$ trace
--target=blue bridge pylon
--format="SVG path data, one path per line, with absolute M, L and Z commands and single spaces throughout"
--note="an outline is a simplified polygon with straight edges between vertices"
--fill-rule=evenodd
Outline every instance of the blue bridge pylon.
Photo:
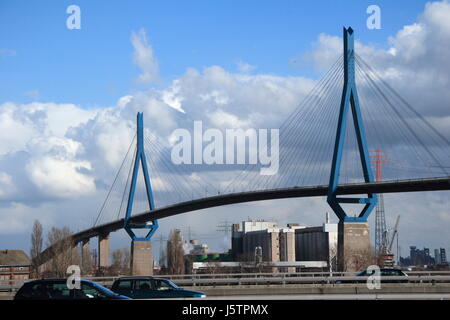
M 157 229 L 159 221 L 155 220 L 144 223 L 132 223 L 130 219 L 132 211 L 135 191 L 136 187 L 140 163 L 142 164 L 142 170 L 145 182 L 147 200 L 149 205 L 149 210 L 154 210 L 155 208 L 153 195 L 146 157 L 144 147 L 144 138 L 143 113 L 138 111 L 137 118 L 137 145 L 133 170 L 125 218 L 124 221 L 124 228 L 133 241 L 149 241 Z M 139 237 L 134 233 L 133 229 L 150 229 L 145 237 Z
M 365 198 L 349 198 L 337 197 L 337 189 L 339 182 L 341 163 L 343 153 L 347 121 L 350 106 L 353 119 L 363 173 L 365 182 L 374 182 L 374 178 L 372 172 L 363 123 L 356 86 L 355 73 L 354 30 L 350 27 L 343 30 L 344 53 L 344 84 L 340 107 L 340 110 L 335 143 L 332 163 L 327 201 L 330 206 L 341 221 L 348 222 L 366 222 L 368 217 L 378 201 L 376 194 L 370 194 Z M 342 203 L 353 204 L 364 204 L 363 209 L 357 217 L 352 217 L 348 216 L 340 204 Z

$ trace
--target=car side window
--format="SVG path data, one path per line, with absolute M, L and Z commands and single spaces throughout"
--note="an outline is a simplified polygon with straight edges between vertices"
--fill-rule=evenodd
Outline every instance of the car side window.
M 118 282 L 117 289 L 127 290 L 131 290 L 132 286 L 132 284 L 131 280 L 121 280 Z
M 401 274 L 398 271 L 394 270 L 385 270 L 381 272 L 381 275 L 384 276 L 398 276 Z
M 85 283 L 82 283 L 81 286 L 80 293 L 82 298 L 90 299 L 97 298 L 100 296 L 102 296 L 101 292 L 99 291 L 95 288 Z
M 153 281 L 149 280 L 136 280 L 135 283 L 135 289 L 142 290 L 154 290 Z
M 22 297 L 31 298 L 43 298 L 45 297 L 43 287 L 44 286 L 40 283 L 36 283 L 38 284 L 32 284 L 24 286 L 25 287 L 21 290 L 20 294 Z
M 46 287 L 47 291 L 51 299 L 69 299 L 70 297 L 70 291 L 66 283 L 50 283 L 46 285 Z
M 170 290 L 172 288 L 169 284 L 162 280 L 154 280 L 155 282 L 154 281 L 155 286 L 155 290 L 161 290 L 159 291 Z

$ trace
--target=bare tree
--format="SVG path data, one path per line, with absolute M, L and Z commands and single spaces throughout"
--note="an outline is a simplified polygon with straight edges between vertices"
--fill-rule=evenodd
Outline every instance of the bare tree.
M 130 250 L 127 248 L 123 248 L 121 249 L 117 249 L 112 252 L 112 259 L 111 272 L 115 275 L 125 274 L 129 274 L 130 272 Z
M 68 266 L 73 265 L 78 265 L 80 260 L 78 251 L 71 237 L 72 233 L 68 227 L 64 227 L 60 229 L 55 227 L 52 227 L 48 234 L 47 242 L 47 246 L 52 248 L 50 253 L 52 258 L 49 265 L 50 269 L 50 274 L 57 277 L 65 277 Z
M 376 256 L 374 252 L 371 248 L 361 249 L 347 249 L 346 256 L 343 262 L 343 270 L 341 270 L 345 272 L 350 271 L 358 271 L 366 269 L 368 266 L 376 264 L 377 262 Z
M 42 236 L 43 230 L 41 223 L 37 220 L 35 220 L 33 226 L 33 230 L 31 236 L 31 243 L 30 254 L 32 261 L 33 272 L 34 272 L 36 276 L 39 276 L 40 257 L 41 251 L 42 253 L 43 240 Z
M 131 270 L 130 268 L 131 264 L 131 252 L 129 248 L 123 248 L 123 261 L 122 266 L 124 275 L 125 274 L 130 274 Z
M 117 249 L 112 251 L 112 261 L 111 268 L 113 273 L 117 275 L 121 273 L 123 256 L 123 253 L 121 249 Z
M 89 247 L 85 248 L 87 249 L 83 248 L 82 251 L 81 257 L 82 263 L 82 274 L 85 275 L 91 274 L 94 266 L 93 256 L 90 250 L 89 251 Z
M 167 242 L 167 266 L 169 274 L 184 274 L 184 252 L 182 240 L 181 235 L 181 231 L 177 229 L 170 231 L 169 239 Z
M 166 266 L 167 252 L 167 248 L 163 248 L 160 253 L 159 261 L 159 265 L 162 269 L 163 268 Z

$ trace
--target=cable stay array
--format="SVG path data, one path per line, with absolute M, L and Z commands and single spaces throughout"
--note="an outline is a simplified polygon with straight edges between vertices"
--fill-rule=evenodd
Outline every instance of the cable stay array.
M 329 183 L 344 77 L 342 54 L 335 61 L 331 67 L 302 101 L 279 127 L 279 171 L 273 175 L 261 175 L 262 164 L 233 165 L 201 165 L 189 164 L 176 165 L 172 162 L 170 144 L 145 129 L 144 147 L 147 158 L 152 189 L 156 208 L 221 194 L 282 188 L 324 185 Z M 363 58 L 355 53 L 356 83 L 369 153 L 382 152 L 386 160 L 383 166 L 382 181 L 441 177 L 450 176 L 450 141 L 434 127 L 430 120 L 424 117 L 393 89 Z M 94 226 L 122 218 L 125 214 L 136 148 L 136 136 L 131 143 L 96 218 Z M 340 183 L 353 183 L 364 182 L 356 134 L 352 118 L 347 116 L 346 137 L 344 144 L 342 163 L 340 170 Z M 139 172 L 133 207 L 133 214 L 141 213 L 149 210 L 143 175 Z M 246 150 L 246 164 L 249 160 L 249 150 Z

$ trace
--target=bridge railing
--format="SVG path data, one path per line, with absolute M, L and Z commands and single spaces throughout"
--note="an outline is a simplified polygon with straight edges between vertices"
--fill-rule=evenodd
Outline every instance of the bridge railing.
M 159 275 L 155 276 L 169 279 L 181 286 L 220 286 L 243 285 L 282 285 L 293 284 L 326 285 L 336 285 L 358 283 L 365 283 L 369 277 L 365 277 L 357 276 L 353 273 L 345 272 L 334 272 L 331 274 L 327 272 L 305 272 L 303 273 L 250 273 L 228 274 L 199 274 L 177 275 Z M 403 282 L 421 284 L 450 283 L 450 271 L 409 271 L 408 277 L 400 276 L 396 276 L 382 277 L 382 281 L 395 282 Z M 15 279 L 17 280 L 0 280 L 0 291 L 7 292 L 15 292 L 26 282 L 34 280 Z M 83 277 L 83 279 L 91 280 L 107 287 L 111 287 L 114 281 L 121 276 L 115 276 L 113 277 Z

